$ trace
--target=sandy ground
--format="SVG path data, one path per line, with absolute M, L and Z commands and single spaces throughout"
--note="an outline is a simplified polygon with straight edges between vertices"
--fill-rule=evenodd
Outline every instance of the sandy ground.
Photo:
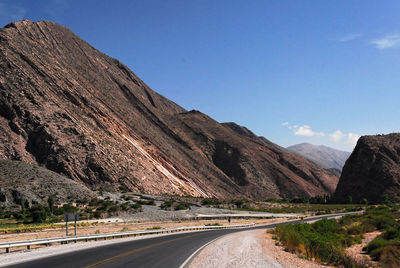
M 253 231 L 245 231 L 228 235 L 225 236 L 208 245 L 197 255 L 189 265 L 190 268 L 207 268 L 218 267 L 241 268 L 255 268 L 260 267 L 283 268 L 283 266 L 272 258 L 263 250 L 261 233 L 265 233 L 265 230 L 257 230 Z
M 373 266 L 378 264 L 375 262 L 373 262 L 369 256 L 363 253 L 362 248 L 370 242 L 375 238 L 381 234 L 380 230 L 368 233 L 364 234 L 364 238 L 362 243 L 354 245 L 346 250 L 346 253 L 359 264 L 368 264 Z

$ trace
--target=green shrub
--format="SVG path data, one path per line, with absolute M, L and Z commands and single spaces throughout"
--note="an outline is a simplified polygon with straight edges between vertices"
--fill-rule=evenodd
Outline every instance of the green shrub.
M 98 219 L 102 217 L 102 213 L 104 212 L 97 210 L 96 210 L 93 215 L 94 217 L 94 218 Z
M 133 198 L 131 196 L 123 195 L 120 197 L 126 201 L 132 200 Z
M 370 220 L 373 225 L 379 230 L 383 230 L 388 228 L 397 226 L 398 224 L 391 215 L 376 215 L 372 216 L 371 216 Z
M 147 203 L 147 205 L 155 206 L 156 205 L 154 200 L 149 200 Z
M 79 210 L 78 208 L 73 206 L 70 204 L 64 204 L 62 208 L 65 214 L 66 213 L 73 213 L 78 211 Z
M 385 248 L 381 251 L 380 258 L 380 264 L 383 266 L 381 267 L 393 268 L 400 267 L 400 248 L 392 245 Z
M 312 227 L 316 232 L 321 233 L 342 233 L 343 231 L 343 229 L 336 220 L 332 219 L 322 219 L 312 224 Z
M 362 235 L 349 235 L 344 227 L 336 220 L 323 219 L 312 224 L 301 223 L 276 227 L 275 234 L 287 251 L 304 256 L 309 259 L 315 259 L 322 262 L 338 265 L 354 265 L 352 266 L 345 266 L 348 267 L 355 267 L 353 262 L 347 258 L 343 248 L 345 248 L 362 241 Z M 346 222 L 352 222 L 347 219 Z
M 160 208 L 166 210 L 170 209 L 173 205 L 175 201 L 174 199 L 170 199 L 170 200 L 163 202 L 163 204 L 161 204 Z
M 221 203 L 216 199 L 214 198 L 204 198 L 202 201 L 202 205 L 217 205 Z
M 386 240 L 391 240 L 395 239 L 400 238 L 400 225 L 399 225 L 395 227 L 388 227 L 382 235 L 382 238 Z
M 112 206 L 108 208 L 108 212 L 114 212 L 118 211 L 118 207 L 116 206 Z
M 41 223 L 45 222 L 50 213 L 50 212 L 49 208 L 45 207 L 44 207 L 41 205 L 34 205 L 36 206 L 32 206 L 29 210 L 29 213 L 33 223 Z
M 99 204 L 100 200 L 96 198 L 92 198 L 89 203 L 89 206 L 97 206 Z
M 127 211 L 129 208 L 129 204 L 131 203 L 128 202 L 126 202 L 120 205 L 120 209 L 123 211 Z
M 154 206 L 155 205 L 155 201 L 153 200 L 141 200 L 137 201 L 138 204 L 145 205 L 150 205 Z
M 222 226 L 222 224 L 217 222 L 218 223 L 211 223 L 204 225 L 207 226 Z
M 147 230 L 154 230 L 163 229 L 159 226 L 155 226 L 151 227 L 146 229 Z
M 238 208 L 247 208 L 246 204 L 247 202 L 247 200 L 243 199 L 239 200 L 232 200 L 232 203 Z
M 366 223 L 360 223 L 362 222 L 355 224 L 351 226 L 346 230 L 349 235 L 354 235 L 363 234 L 369 232 L 371 232 L 375 230 L 375 228 L 372 224 Z
M 191 208 L 190 205 L 191 204 L 185 203 L 180 203 L 173 208 L 176 210 L 186 210 Z
M 130 204 L 130 207 L 134 209 L 138 209 L 142 207 L 142 205 L 137 203 L 133 204 Z
M 362 249 L 368 253 L 370 253 L 377 249 L 382 248 L 388 245 L 390 243 L 386 240 L 382 239 L 382 237 L 377 237 Z

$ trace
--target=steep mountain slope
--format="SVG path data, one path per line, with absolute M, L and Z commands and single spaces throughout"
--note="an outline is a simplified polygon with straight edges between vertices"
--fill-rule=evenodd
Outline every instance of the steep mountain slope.
M 54 172 L 48 170 L 44 168 L 18 161 L 6 160 L 0 160 L 0 202 L 2 205 L 11 206 L 15 204 L 20 204 L 22 200 L 32 203 L 43 203 L 49 195 L 54 198 L 56 203 L 71 202 L 86 196 L 88 198 L 95 197 L 94 193 L 81 183 L 76 182 Z
M 334 191 L 338 178 L 334 175 L 303 159 L 276 148 L 272 149 L 267 145 L 238 134 L 201 113 L 189 112 L 153 91 L 122 63 L 96 50 L 66 28 L 47 21 L 34 23 L 25 21 L 10 24 L 0 30 L 0 145 L 0 158 L 22 161 L 42 165 L 49 169 L 76 181 L 80 181 L 93 189 L 128 189 L 145 193 L 160 193 L 231 198 L 262 198 L 283 196 L 318 195 Z
M 395 200 L 400 200 L 400 133 L 395 133 L 387 135 L 365 136 L 360 138 L 354 150 L 345 165 L 336 190 L 334 196 L 333 200 L 337 202 L 347 202 L 351 196 L 352 201 L 356 203 L 360 202 L 364 197 L 370 202 L 383 202 L 387 196 Z
M 307 143 L 299 144 L 287 147 L 286 149 L 292 152 L 304 157 L 326 169 L 333 169 L 341 171 L 346 161 L 351 154 L 348 152 L 338 150 L 325 146 L 321 145 L 319 146 Z

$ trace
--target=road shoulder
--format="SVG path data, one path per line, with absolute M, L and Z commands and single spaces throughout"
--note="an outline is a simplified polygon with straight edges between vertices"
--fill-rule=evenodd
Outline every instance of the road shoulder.
M 266 232 L 264 230 L 252 230 L 248 231 L 244 231 L 226 235 L 215 241 L 204 248 L 191 262 L 188 267 L 192 268 L 225 267 L 235 268 L 252 267 L 260 267 L 283 268 L 284 266 L 269 256 L 267 254 L 264 250 L 262 244 L 262 238 L 261 234 Z

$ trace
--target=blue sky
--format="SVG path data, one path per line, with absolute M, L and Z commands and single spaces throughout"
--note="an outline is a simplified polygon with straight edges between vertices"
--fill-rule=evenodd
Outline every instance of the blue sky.
M 0 0 L 0 25 L 25 18 L 33 21 L 50 20 L 66 26 L 101 51 L 124 62 L 152 88 L 187 109 L 197 109 L 221 122 L 234 121 L 283 146 L 304 142 L 327 145 L 335 148 L 351 151 L 359 135 L 399 132 L 400 120 L 400 1 L 344 0 L 340 1 L 298 0 L 245 1 L 231 0 L 196 0 L 86 1 L 48 0 L 36 1 Z

